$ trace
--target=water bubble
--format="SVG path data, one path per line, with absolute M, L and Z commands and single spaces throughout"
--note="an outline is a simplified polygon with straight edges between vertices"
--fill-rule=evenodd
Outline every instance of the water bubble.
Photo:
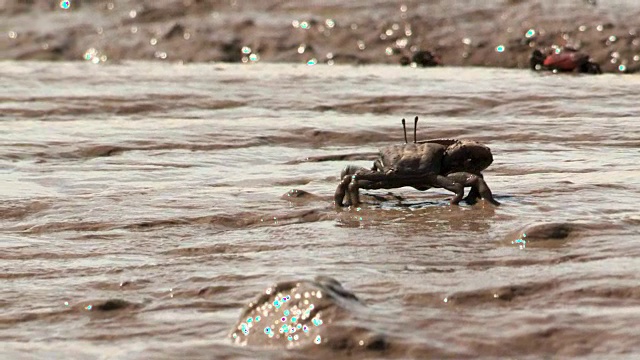
M 463 38 L 462 41 L 463 44 L 467 45 L 471 45 L 472 42 L 470 38 Z
M 307 61 L 307 65 L 312 66 L 317 64 L 317 59 L 313 58 Z
M 392 29 L 388 29 L 385 31 L 385 35 L 388 36 L 392 36 L 394 32 Z
M 351 30 L 356 30 L 358 29 L 358 25 L 356 23 L 352 23 L 350 26 Z
M 325 23 L 328 28 L 333 28 L 335 25 L 335 21 L 332 19 L 327 19 L 326 18 Z
M 49 48 L 49 44 L 47 43 L 43 43 L 41 46 L 43 50 L 47 50 Z
M 335 61 L 334 63 L 334 60 L 331 59 L 327 61 L 327 65 L 334 65 Z
M 412 31 L 410 25 L 406 25 L 405 28 L 405 36 L 409 37 L 412 36 Z
M 158 40 L 155 38 L 151 38 L 149 42 L 150 42 L 150 45 L 155 46 L 157 44 Z
M 162 51 L 156 51 L 154 54 L 155 57 L 161 59 L 166 59 L 167 57 L 167 53 Z
M 385 50 L 386 55 L 390 56 L 393 55 L 393 49 L 391 47 L 387 47 Z
M 624 64 L 620 64 L 622 65 L 619 65 L 618 69 L 621 73 L 622 72 L 626 71 L 626 66 Z
M 531 37 L 535 36 L 536 32 L 534 29 L 529 29 L 525 35 L 526 38 L 531 38 Z
M 256 62 L 260 60 L 260 58 L 258 54 L 253 53 L 249 56 L 249 60 L 253 62 Z
M 97 50 L 94 48 L 89 48 L 82 57 L 86 60 L 90 60 L 97 54 Z
M 364 41 L 360 40 L 357 41 L 357 45 L 359 49 L 360 50 L 364 50 L 366 49 L 366 45 L 365 45 Z
M 505 50 L 505 46 L 503 45 L 499 45 L 496 47 L 496 51 L 500 53 L 504 52 Z
M 408 43 L 408 39 L 406 38 L 402 38 L 397 40 L 396 41 L 396 46 L 399 48 L 404 48 L 406 47 Z
M 242 53 L 245 54 L 250 54 L 252 52 L 251 48 L 247 46 L 243 46 L 241 50 Z
M 130 30 L 132 34 L 134 34 L 138 32 L 138 27 L 136 26 L 132 26 Z
M 188 32 L 186 32 L 183 34 L 183 38 L 186 40 L 189 40 L 191 36 L 192 35 Z
M 407 6 L 403 4 L 403 5 L 400 6 L 400 11 L 402 12 L 406 12 L 407 10 Z
M 300 23 L 300 28 L 305 29 L 309 29 L 310 27 L 308 22 L 304 21 Z
M 612 58 L 616 58 L 616 59 L 620 58 L 620 56 L 619 52 L 615 51 L 617 52 L 612 52 L 611 55 Z
M 321 343 L 321 336 L 319 335 L 315 338 L 314 343 L 319 344 Z
M 299 54 L 303 54 L 306 50 L 306 45 L 304 44 L 302 44 L 298 47 L 297 51 Z
M 90 311 L 91 309 L 92 311 L 92 305 L 88 305 L 88 307 L 87 305 L 85 309 Z
M 617 41 L 617 37 L 615 35 L 611 35 L 608 39 L 611 43 L 612 41 L 612 43 Z
M 520 249 L 522 250 L 526 248 L 526 242 L 523 238 L 519 238 L 512 242 L 513 245 L 517 244 L 519 248 Z M 526 237 L 526 234 L 525 236 L 522 237 Z
M 17 33 L 14 31 L 9 31 L 8 33 L 8 37 L 11 39 L 16 39 L 17 37 Z
M 596 30 L 599 32 L 603 31 L 603 25 L 597 25 Z
M 293 20 L 292 22 L 292 26 L 295 28 L 299 28 L 300 26 L 300 22 L 297 20 Z
M 636 62 L 640 61 L 640 55 L 635 55 L 633 58 L 634 61 Z
M 61 8 L 66 10 L 70 8 L 71 4 L 71 2 L 69 1 L 60 1 L 60 4 L 59 4 Z
M 137 11 L 135 10 L 131 10 L 129 13 L 130 18 L 135 18 L 137 15 Z
M 107 9 L 109 10 L 113 10 L 115 8 L 115 4 L 113 2 L 109 2 L 107 5 Z
M 587 30 L 587 26 L 583 25 L 579 26 L 578 30 L 581 32 L 583 32 Z

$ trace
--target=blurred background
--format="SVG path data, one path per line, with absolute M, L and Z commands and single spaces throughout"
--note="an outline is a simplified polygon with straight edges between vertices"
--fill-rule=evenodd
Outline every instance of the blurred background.
M 629 0 L 429 0 L 425 1 L 353 0 L 272 0 L 254 1 L 232 0 L 0 0 L 0 59 L 35 60 L 87 60 L 96 63 L 126 60 L 153 60 L 177 62 L 277 62 L 345 64 L 394 63 L 421 50 L 428 50 L 437 54 L 445 65 L 466 66 L 528 67 L 528 58 L 532 49 L 569 46 L 589 54 L 607 72 L 636 72 L 640 63 L 640 3 Z

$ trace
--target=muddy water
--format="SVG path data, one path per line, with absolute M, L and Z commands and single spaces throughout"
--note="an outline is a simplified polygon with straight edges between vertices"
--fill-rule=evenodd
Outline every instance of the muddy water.
M 233 346 L 228 336 L 244 305 L 274 282 L 330 276 L 352 292 L 375 314 L 357 326 L 386 334 L 390 345 L 383 353 L 366 353 L 367 357 L 396 358 L 500 356 L 594 356 L 640 353 L 640 256 L 639 169 L 640 124 L 637 77 L 542 76 L 525 71 L 445 68 L 423 70 L 388 66 L 329 66 L 124 63 L 104 66 L 74 63 L 4 63 L 0 70 L 0 248 L 0 354 L 4 358 L 231 358 L 282 357 L 279 351 Z M 486 204 L 448 206 L 451 194 L 441 190 L 364 191 L 362 208 L 336 211 L 332 203 L 340 169 L 350 163 L 369 167 L 368 152 L 403 139 L 399 118 L 420 115 L 418 138 L 455 137 L 477 139 L 491 146 L 495 160 L 484 176 L 502 207 Z M 319 347 L 286 354 L 290 357 L 325 357 Z M 292 189 L 304 190 L 303 196 L 283 196 Z M 317 161 L 345 154 L 347 160 Z

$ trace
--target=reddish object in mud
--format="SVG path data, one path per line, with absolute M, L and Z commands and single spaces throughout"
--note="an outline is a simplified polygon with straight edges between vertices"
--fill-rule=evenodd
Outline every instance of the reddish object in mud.
M 598 64 L 591 61 L 588 55 L 569 48 L 566 48 L 559 52 L 554 51 L 545 53 L 538 49 L 534 50 L 530 57 L 530 68 L 535 71 L 546 70 L 564 72 L 569 72 L 576 71 L 580 73 L 597 74 L 601 74 L 602 72 Z
M 572 52 L 564 52 L 558 54 L 554 53 L 546 57 L 543 64 L 546 67 L 557 69 L 563 71 L 573 71 L 581 64 L 588 61 L 588 56 L 580 53 Z

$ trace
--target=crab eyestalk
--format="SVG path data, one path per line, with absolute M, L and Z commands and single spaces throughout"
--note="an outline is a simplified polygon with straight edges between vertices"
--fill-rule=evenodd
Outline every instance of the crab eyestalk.
M 414 143 L 418 142 L 417 141 L 417 128 L 418 116 L 416 116 L 414 120 Z
M 406 125 L 406 122 L 404 118 L 403 118 L 401 122 L 402 122 L 402 123 L 404 134 L 405 145 L 408 141 L 407 140 Z

